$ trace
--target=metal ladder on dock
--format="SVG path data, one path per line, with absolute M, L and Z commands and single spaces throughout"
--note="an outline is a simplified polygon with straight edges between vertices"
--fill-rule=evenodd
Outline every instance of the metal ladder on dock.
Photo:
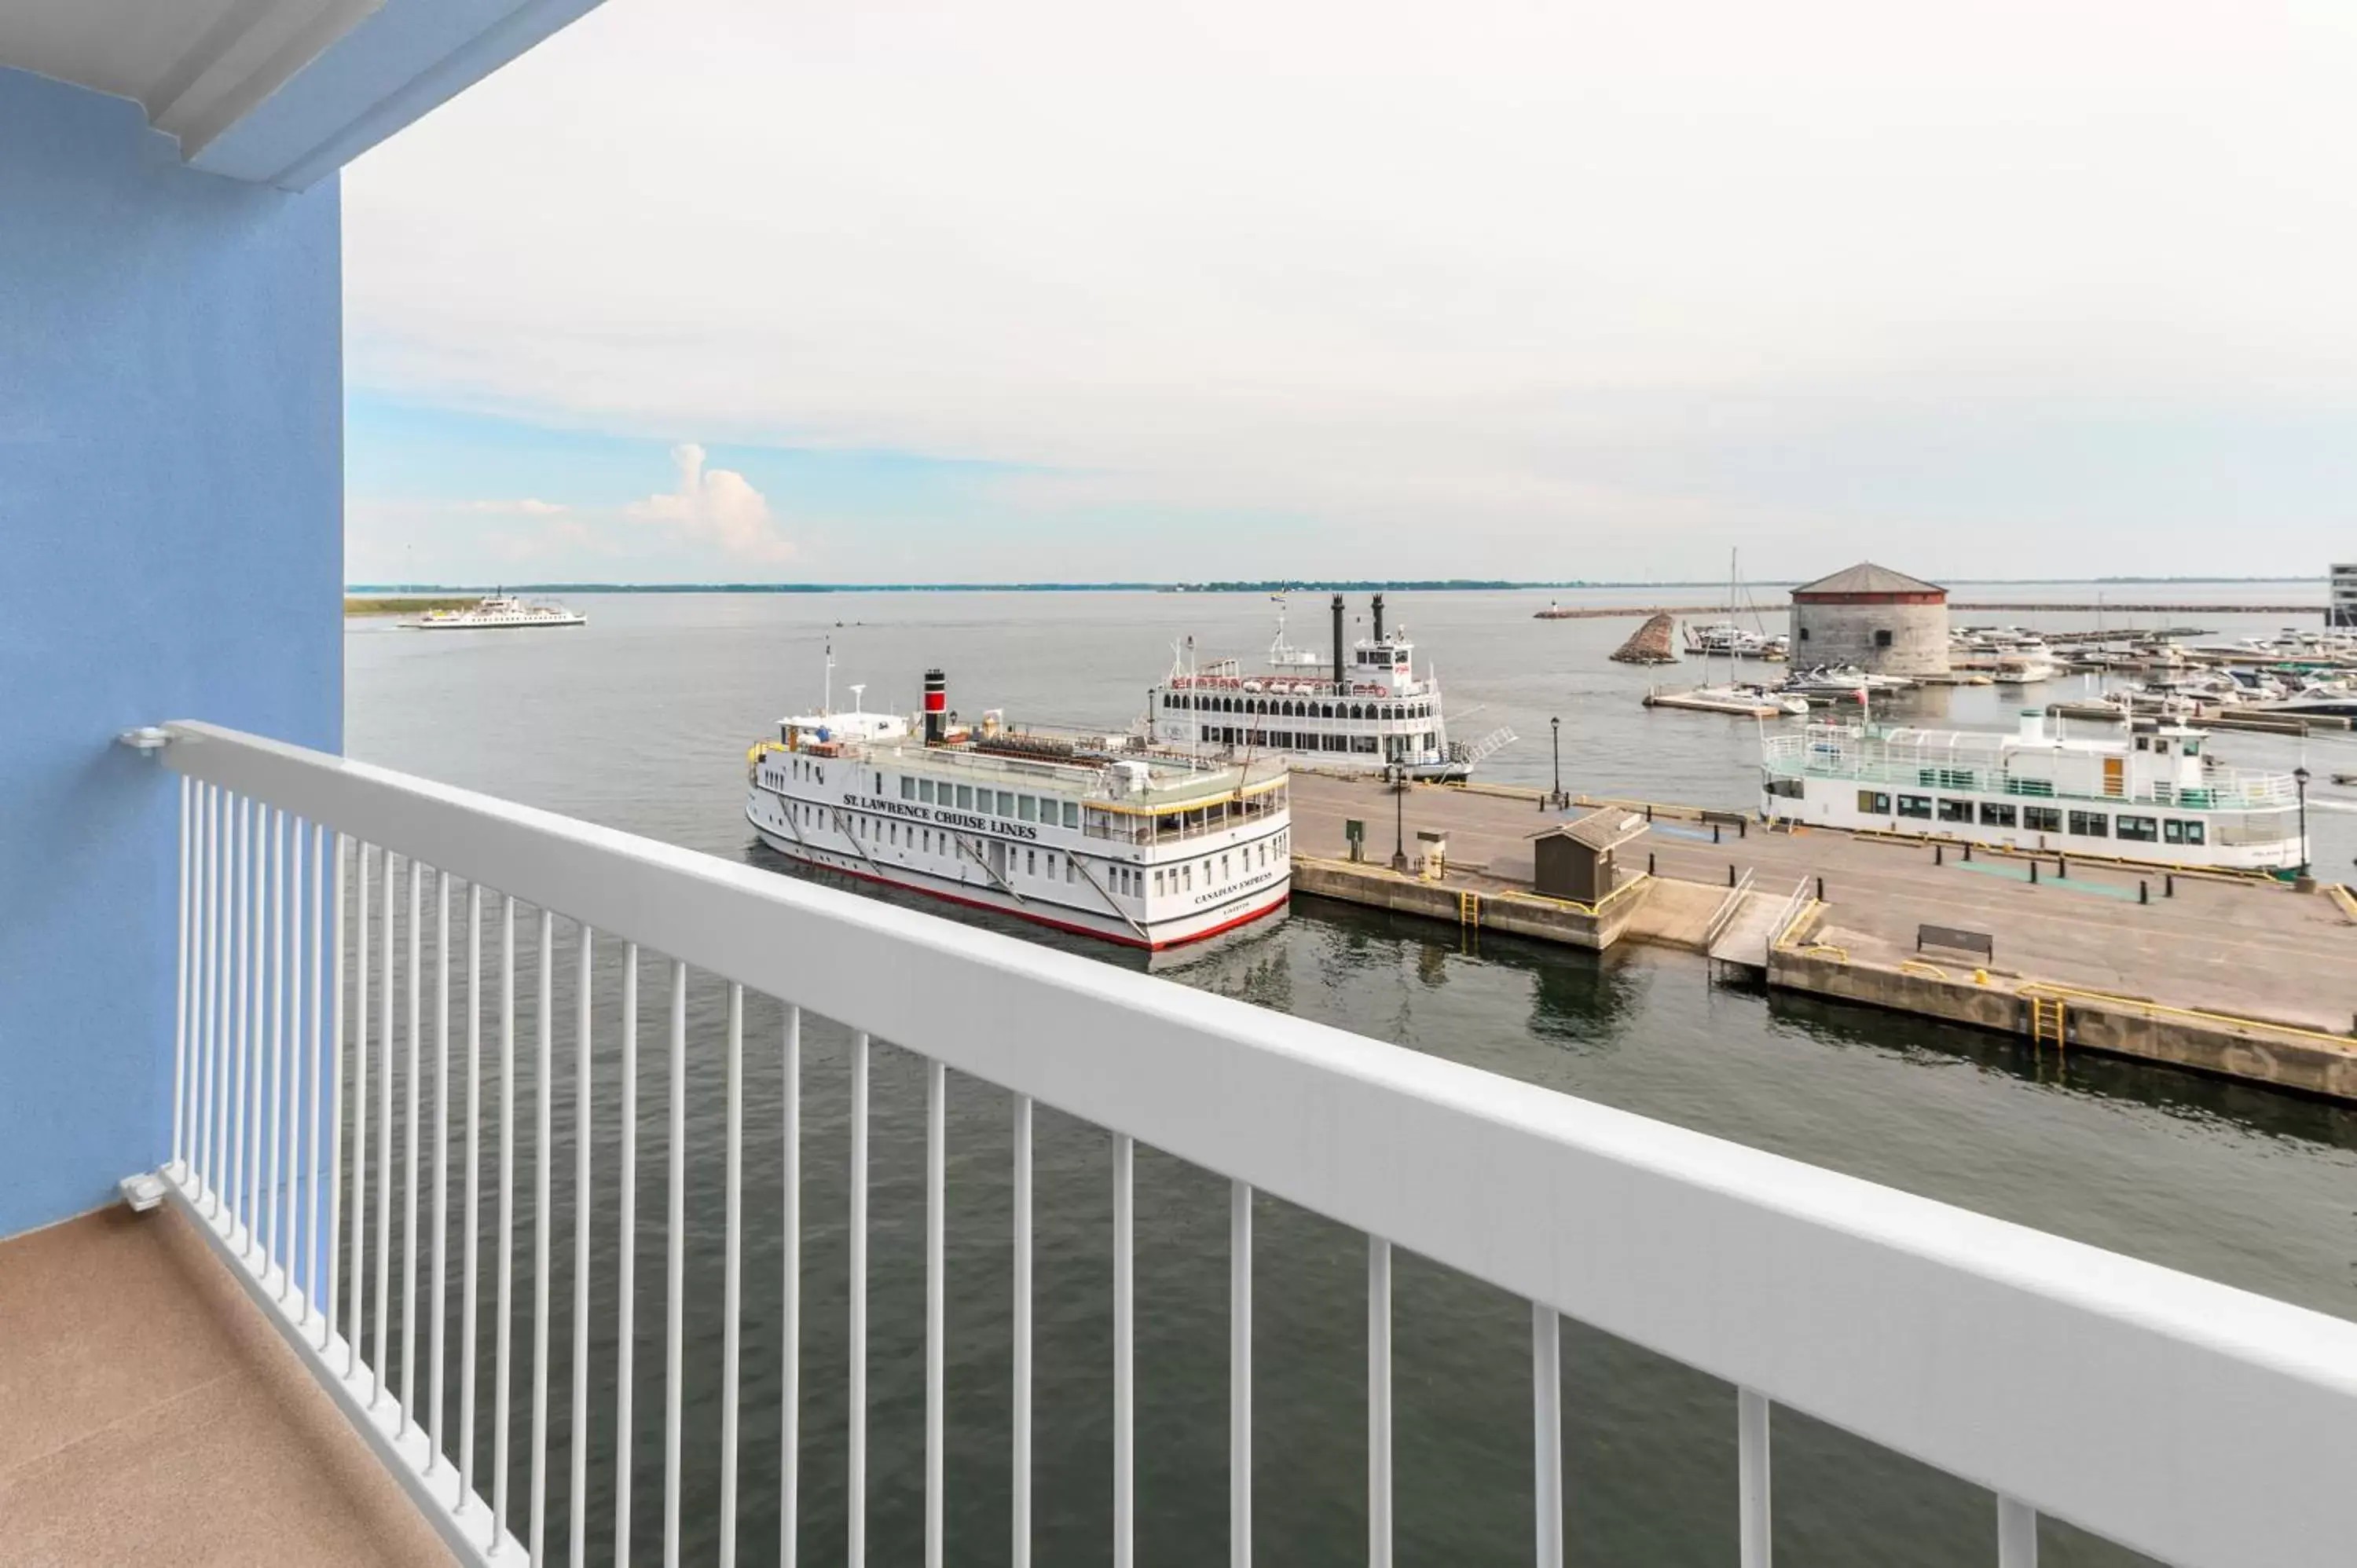
M 2028 998 L 2030 1005 L 2030 1029 L 2034 1049 L 2050 1041 L 2059 1051 L 2065 1049 L 2067 1019 L 2063 999 L 2033 994 Z
M 1480 925 L 1480 897 L 1478 892 L 1469 889 L 1459 891 L 1460 928 L 1478 931 Z

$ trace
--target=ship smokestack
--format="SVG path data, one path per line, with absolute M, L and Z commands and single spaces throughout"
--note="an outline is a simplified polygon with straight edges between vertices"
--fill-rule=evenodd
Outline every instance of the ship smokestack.
M 925 677 L 923 704 L 924 738 L 927 745 L 940 745 L 944 741 L 946 725 L 946 678 L 943 671 L 937 668 L 927 671 Z
M 1338 686 L 1345 682 L 1345 615 L 1343 596 L 1336 592 L 1331 600 L 1332 647 L 1333 650 L 1333 681 Z
M 1374 640 L 1380 642 L 1383 637 L 1384 606 L 1383 594 L 1378 593 L 1373 596 L 1372 607 L 1372 633 Z

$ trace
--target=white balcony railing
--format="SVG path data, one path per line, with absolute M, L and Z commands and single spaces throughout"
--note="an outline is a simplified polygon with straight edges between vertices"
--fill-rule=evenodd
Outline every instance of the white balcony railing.
M 739 1488 L 742 1245 L 749 1224 L 781 1239 L 790 1283 L 800 1253 L 800 1038 L 804 1009 L 851 1028 L 847 1531 L 858 1563 L 866 1515 L 868 1039 L 888 1039 L 926 1059 L 924 1500 L 927 1561 L 942 1561 L 945 1078 L 952 1069 L 1014 1091 L 1013 1377 L 1008 1433 L 1014 1561 L 1028 1563 L 1032 1501 L 1031 1122 L 1035 1099 L 1111 1132 L 1114 1501 L 1109 1560 L 1133 1561 L 1133 1146 L 1143 1141 L 1231 1180 L 1231 1560 L 1250 1557 L 1254 1190 L 1269 1193 L 1366 1233 L 1369 1560 L 1391 1558 L 1391 1250 L 1407 1248 L 1530 1302 L 1534 1561 L 1562 1562 L 1566 1498 L 1559 1316 L 1569 1316 L 1726 1380 L 1738 1446 L 1741 1562 L 1769 1563 L 1770 1405 L 1781 1403 L 1989 1489 L 2006 1568 L 2034 1563 L 2040 1511 L 2176 1564 L 2309 1568 L 2357 1546 L 2357 1326 L 1477 1070 L 1055 950 L 423 780 L 199 724 L 176 724 L 163 757 L 182 779 L 180 1007 L 170 1189 L 467 1562 L 541 1560 L 553 1502 L 607 1497 L 627 1543 L 631 1508 L 638 948 L 670 956 L 664 1498 L 666 1559 L 680 1544 L 688 967 L 726 982 L 725 1105 L 697 1114 L 727 1143 L 723 1377 L 717 1402 L 720 1562 L 734 1562 Z M 550 1272 L 554 1184 L 590 1191 L 593 1057 L 622 1079 L 620 1231 L 619 1283 L 594 1279 L 591 1202 L 576 1204 L 571 1273 Z M 571 1411 L 587 1407 L 589 1286 L 619 1293 L 618 1455 L 594 1457 L 578 1422 L 551 1455 L 549 1313 L 572 1314 Z M 749 989 L 783 1001 L 787 1157 L 778 1190 L 744 1190 L 743 994 Z M 536 952 L 531 1347 L 512 1344 L 517 961 Z M 784 1297 L 782 1437 L 759 1471 L 777 1484 L 787 1561 L 795 1541 L 802 1304 Z M 591 957 L 595 943 L 625 943 L 623 1038 L 591 1040 Z M 420 1164 L 415 1098 L 429 1058 L 437 1107 L 464 1106 L 463 1123 Z M 568 1032 L 552 1015 L 557 914 L 575 930 L 576 1011 Z M 560 1047 L 575 1055 L 575 1126 L 552 1138 L 551 1066 Z M 454 878 L 463 878 L 464 962 L 448 941 Z M 583 1562 L 587 1506 L 570 1506 L 570 1562 Z M 498 1296 L 495 1344 L 475 1342 L 485 1294 Z M 528 1483 L 511 1490 L 511 1442 L 529 1445 Z M 519 1378 L 530 1391 L 528 1424 L 507 1403 Z M 421 1176 L 433 1243 L 418 1240 Z M 453 1042 L 449 987 L 466 988 Z

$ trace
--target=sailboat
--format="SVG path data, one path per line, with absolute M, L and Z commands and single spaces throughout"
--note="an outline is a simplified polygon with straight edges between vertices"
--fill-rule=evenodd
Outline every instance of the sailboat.
M 1731 618 L 1700 628 L 1689 625 L 1684 629 L 1686 650 L 1708 658 L 1714 655 L 1781 662 L 1789 654 L 1786 636 L 1767 634 L 1757 605 L 1743 586 L 1739 574 L 1739 552 L 1730 551 L 1730 578 L 1727 601 L 1730 616 L 1748 609 L 1752 625 L 1747 629 Z

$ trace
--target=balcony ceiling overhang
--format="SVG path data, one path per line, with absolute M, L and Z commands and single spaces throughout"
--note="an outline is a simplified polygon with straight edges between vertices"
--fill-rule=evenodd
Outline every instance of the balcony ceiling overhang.
M 233 178 L 297 189 L 315 182 L 591 9 L 600 0 L 10 0 L 0 7 L 0 66 L 14 67 L 139 102 L 154 128 L 174 137 L 189 166 Z

